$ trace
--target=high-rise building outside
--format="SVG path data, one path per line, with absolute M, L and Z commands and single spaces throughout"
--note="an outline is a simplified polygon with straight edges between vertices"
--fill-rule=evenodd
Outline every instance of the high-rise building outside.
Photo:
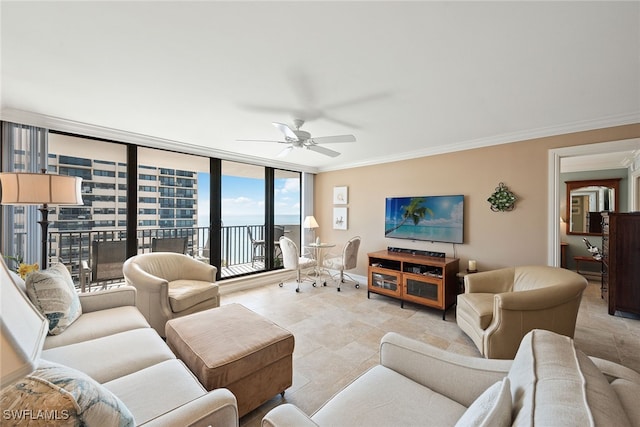
M 49 229 L 51 233 L 61 232 L 59 245 L 52 245 L 51 250 L 63 259 L 67 258 L 68 251 L 73 251 L 75 245 L 70 245 L 63 239 L 74 239 L 73 235 L 63 233 L 74 231 L 111 232 L 118 231 L 123 233 L 126 228 L 126 163 L 49 153 L 49 172 L 82 177 L 83 206 L 59 207 L 52 211 L 49 217 L 52 223 Z M 197 226 L 197 172 L 159 167 L 141 164 L 138 168 L 138 201 L 137 230 L 189 228 Z

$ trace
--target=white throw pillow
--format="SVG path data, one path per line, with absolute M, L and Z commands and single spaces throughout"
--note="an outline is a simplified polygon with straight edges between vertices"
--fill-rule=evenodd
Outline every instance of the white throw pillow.
M 483 392 L 472 404 L 458 421 L 455 427 L 494 427 L 511 426 L 511 421 L 512 399 L 509 380 L 506 376 L 503 380 L 496 383 Z
M 135 421 L 129 409 L 113 393 L 84 373 L 66 366 L 40 359 L 39 368 L 31 374 L 3 389 L 0 393 L 0 408 L 12 408 L 4 411 L 2 425 L 57 426 L 120 427 L 135 427 Z
M 82 314 L 79 297 L 76 291 L 70 273 L 63 264 L 57 263 L 52 265 L 46 270 L 35 271 L 26 276 L 26 282 L 27 294 L 34 305 L 49 321 L 49 334 L 54 335 L 60 334 Z

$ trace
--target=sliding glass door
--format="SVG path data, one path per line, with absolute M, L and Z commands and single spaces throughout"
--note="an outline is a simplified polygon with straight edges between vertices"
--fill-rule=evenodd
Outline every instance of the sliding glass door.
M 222 212 L 221 243 L 222 273 L 223 277 L 230 277 L 283 267 L 278 238 L 284 235 L 292 239 L 299 245 L 300 239 L 300 173 L 228 161 L 222 161 L 221 204 Z
M 220 240 L 222 273 L 222 277 L 230 277 L 266 270 L 265 235 L 265 167 L 229 161 L 222 161 L 221 175 L 221 202 L 222 224 Z
M 301 243 L 300 227 L 301 221 L 301 173 L 283 170 L 274 170 L 274 201 L 273 205 L 274 215 L 274 227 L 273 231 L 274 245 L 274 258 L 273 267 L 277 268 L 282 266 L 282 258 L 278 240 L 282 235 L 294 241 L 299 247 Z

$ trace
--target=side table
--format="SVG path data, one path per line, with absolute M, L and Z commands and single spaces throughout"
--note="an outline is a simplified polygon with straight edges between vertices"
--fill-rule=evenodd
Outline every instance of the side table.
M 308 249 L 313 249 L 314 253 L 314 257 L 316 261 L 316 265 L 314 269 L 314 274 L 317 280 L 322 282 L 325 287 L 327 280 L 322 278 L 326 271 L 327 276 L 330 276 L 327 269 L 324 266 L 324 250 L 335 247 L 336 245 L 332 243 L 310 243 L 304 247 Z
M 458 279 L 458 294 L 465 293 L 464 277 L 469 274 L 472 274 L 478 272 L 478 270 L 472 271 L 468 270 L 461 271 L 456 274 L 456 275 Z

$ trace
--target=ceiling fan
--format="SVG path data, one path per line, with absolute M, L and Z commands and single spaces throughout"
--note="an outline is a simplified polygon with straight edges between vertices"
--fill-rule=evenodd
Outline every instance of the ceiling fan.
M 337 157 L 341 153 L 324 147 L 318 144 L 356 142 L 355 136 L 351 135 L 341 135 L 318 137 L 312 137 L 310 133 L 300 129 L 305 121 L 301 119 L 294 119 L 294 128 L 282 123 L 275 122 L 271 123 L 284 134 L 284 141 L 262 140 L 239 140 L 237 141 L 264 142 L 272 142 L 288 144 L 278 155 L 278 157 L 284 157 L 295 148 L 302 148 L 317 152 L 332 157 Z

